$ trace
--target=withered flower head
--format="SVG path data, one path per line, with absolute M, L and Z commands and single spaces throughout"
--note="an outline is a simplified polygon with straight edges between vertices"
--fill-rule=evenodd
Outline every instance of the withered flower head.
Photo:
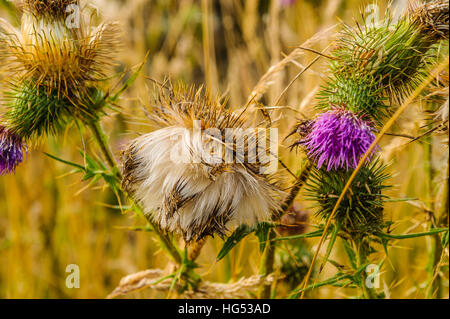
M 307 227 L 308 221 L 309 216 L 307 211 L 297 203 L 295 202 L 288 212 L 281 217 L 280 225 L 276 228 L 281 234 L 283 236 L 292 236 L 301 234 L 305 233 Z
M 152 110 L 152 117 L 158 129 L 133 140 L 123 153 L 123 186 L 144 208 L 164 230 L 182 234 L 186 242 L 200 239 L 208 235 L 224 236 L 229 229 L 242 224 L 253 225 L 260 221 L 269 220 L 272 212 L 279 209 L 280 192 L 273 176 L 264 173 L 269 163 L 254 154 L 257 149 L 263 148 L 267 137 L 248 127 L 243 112 L 232 112 L 225 104 L 213 99 L 203 90 L 176 88 L 170 87 L 159 94 L 157 110 Z M 233 134 L 233 139 L 227 139 L 228 134 Z
M 31 14 L 45 16 L 54 16 L 52 17 L 64 16 L 66 11 L 70 5 L 79 5 L 79 0 L 24 0 L 20 1 L 16 1 L 17 5 L 21 10 L 30 12 Z
M 17 30 L 4 20 L 0 19 L 0 50 L 1 58 L 9 71 L 20 76 L 19 82 L 31 82 L 38 87 L 42 86 L 46 88 L 47 92 L 54 91 L 67 96 L 72 91 L 78 91 L 105 77 L 105 72 L 111 63 L 111 58 L 118 44 L 118 26 L 114 23 L 105 23 L 93 29 L 90 23 L 86 23 L 83 10 L 78 0 L 25 0 L 20 3 L 22 11 L 21 30 Z
M 421 30 L 421 32 L 426 34 L 436 39 L 449 39 L 449 0 L 442 0 L 440 1 L 433 1 L 428 3 L 418 4 L 412 3 L 410 6 L 410 11 L 409 13 L 411 17 L 417 24 Z

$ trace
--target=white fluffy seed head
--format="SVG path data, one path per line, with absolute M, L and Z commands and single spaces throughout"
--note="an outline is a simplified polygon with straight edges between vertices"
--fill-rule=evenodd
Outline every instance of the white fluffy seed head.
M 182 234 L 185 241 L 198 240 L 208 235 L 224 236 L 226 232 L 241 224 L 253 225 L 261 221 L 269 220 L 272 212 L 278 211 L 281 192 L 272 178 L 261 173 L 266 164 L 256 160 L 249 153 L 250 147 L 245 147 L 243 161 L 236 160 L 230 161 L 220 160 L 228 147 L 236 150 L 236 143 L 225 143 L 223 139 L 207 134 L 199 134 L 190 120 L 196 118 L 201 121 L 201 130 L 207 130 L 218 124 L 218 132 L 223 132 L 227 123 L 235 124 L 234 129 L 242 129 L 245 124 L 244 120 L 204 94 L 202 90 L 178 91 L 170 89 L 168 94 L 163 96 L 156 120 L 161 124 L 156 131 L 143 135 L 131 142 L 123 154 L 124 188 L 134 197 L 164 230 Z M 235 139 L 244 138 L 246 142 L 257 139 L 257 134 L 247 130 L 236 130 Z

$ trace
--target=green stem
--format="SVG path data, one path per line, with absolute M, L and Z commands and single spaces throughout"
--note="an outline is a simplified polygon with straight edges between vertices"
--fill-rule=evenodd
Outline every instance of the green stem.
M 442 280 L 438 273 L 439 271 L 439 265 L 443 249 L 441 240 L 437 233 L 432 238 L 428 271 L 429 271 L 428 286 L 426 294 L 428 298 L 434 298 L 438 299 L 442 298 Z M 448 179 L 449 166 L 448 163 L 444 172 L 444 185 L 439 197 L 437 199 L 434 206 L 434 218 L 437 220 L 432 220 L 431 227 L 436 227 L 447 226 L 448 230 L 448 200 L 449 196 L 448 189 L 449 180 Z
M 378 231 L 377 236 L 388 239 L 407 239 L 421 237 L 432 235 L 435 235 L 443 232 L 448 231 L 448 228 L 437 228 L 426 232 L 420 233 L 416 233 L 400 235 L 396 235 L 379 232 Z
M 439 198 L 436 201 L 435 209 L 438 220 L 438 225 L 441 225 L 447 227 L 449 226 L 449 164 L 447 163 L 443 178 L 443 184 L 444 182 L 443 188 L 439 194 Z
M 151 225 L 152 229 L 157 236 L 161 245 L 167 250 L 172 258 L 178 265 L 182 264 L 182 258 L 179 252 L 179 251 L 168 236 L 162 232 L 158 225 L 152 220 L 150 215 L 144 213 L 142 208 L 137 204 L 132 200 L 134 199 L 129 198 L 129 200 L 133 201 L 135 209 L 139 211 L 140 214 L 144 216 L 150 225 Z
M 93 121 L 88 124 L 93 134 L 96 141 L 102 152 L 102 153 L 111 169 L 113 169 L 120 180 L 122 179 L 122 177 L 116 161 L 109 145 L 109 139 L 108 137 L 102 128 L 100 123 L 97 119 L 97 121 Z
M 428 264 L 426 268 L 428 275 L 427 293 L 427 298 L 432 298 L 434 294 L 440 295 L 440 289 L 441 285 L 439 276 L 435 278 L 434 274 L 442 252 L 442 248 L 440 242 L 440 238 L 437 234 L 431 237 L 430 248 L 428 254 Z M 432 156 L 433 147 L 431 136 L 427 136 L 424 140 L 423 144 L 424 150 L 424 162 L 426 195 L 426 201 L 431 208 L 433 194 L 433 190 L 432 183 L 433 179 Z M 432 231 L 436 226 L 436 217 L 435 213 L 431 213 L 429 226 Z M 432 128 L 432 124 L 428 124 L 428 129 Z M 426 109 L 431 112 L 431 106 Z
M 280 219 L 289 209 L 292 205 L 299 192 L 306 182 L 309 176 L 313 166 L 313 163 L 307 159 L 304 162 L 304 167 L 291 189 L 291 190 L 288 196 L 285 200 L 281 207 L 280 212 L 277 213 L 276 219 Z
M 101 151 L 111 169 L 116 175 L 119 180 L 122 180 L 122 176 L 119 169 L 116 161 L 109 145 L 109 138 L 103 130 L 99 121 L 93 121 L 88 124 Z M 144 213 L 142 209 L 133 199 L 128 196 L 129 200 L 133 202 L 134 206 L 147 220 L 151 225 L 155 233 L 158 237 L 161 244 L 169 253 L 175 262 L 180 265 L 182 262 L 182 258 L 178 250 L 175 246 L 170 238 L 162 232 L 158 225 L 151 219 L 150 215 Z
M 364 241 L 364 237 L 358 240 L 357 248 L 358 250 L 358 268 L 363 266 L 363 265 L 367 264 L 368 260 L 369 250 L 369 245 L 365 239 Z M 363 293 L 364 298 L 367 299 L 377 299 L 377 295 L 374 289 L 373 288 L 369 288 L 366 283 L 367 278 L 367 274 L 365 270 L 361 270 L 361 286 Z
M 274 269 L 275 249 L 275 244 L 273 240 L 272 240 L 275 236 L 275 232 L 270 228 L 268 236 L 269 241 L 266 244 L 261 261 L 260 265 L 259 274 L 264 277 L 272 273 Z M 270 299 L 271 295 L 271 285 L 268 283 L 264 283 L 259 287 L 258 296 L 259 299 Z
M 272 217 L 273 220 L 280 220 L 283 215 L 290 209 L 296 197 L 308 178 L 311 171 L 313 165 L 307 158 L 304 162 L 304 167 L 301 173 L 293 185 L 289 194 L 283 203 L 281 207 L 280 211 L 274 213 Z M 275 232 L 271 229 L 268 235 L 269 240 L 265 248 L 260 264 L 259 275 L 266 276 L 272 273 L 274 269 L 274 263 L 276 246 L 275 237 Z M 263 283 L 259 289 L 258 294 L 259 299 L 269 299 L 271 295 L 271 285 L 267 283 Z

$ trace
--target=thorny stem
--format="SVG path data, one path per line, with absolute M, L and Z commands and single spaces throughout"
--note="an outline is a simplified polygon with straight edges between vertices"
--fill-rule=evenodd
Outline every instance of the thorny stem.
M 358 260 L 358 268 L 363 266 L 363 265 L 367 263 L 368 252 L 369 250 L 369 244 L 363 239 L 365 238 L 361 238 L 357 240 Z M 364 298 L 367 299 L 377 299 L 376 293 L 373 288 L 369 288 L 366 281 L 367 279 L 367 275 L 365 270 L 364 269 L 361 273 L 361 280 L 360 284 L 362 289 Z
M 94 137 L 98 144 L 102 153 L 111 169 L 115 174 L 120 181 L 122 177 L 116 161 L 109 145 L 108 137 L 102 128 L 99 121 L 93 121 L 88 124 L 93 133 Z M 177 264 L 179 265 L 183 262 L 180 254 L 170 238 L 162 232 L 158 225 L 151 219 L 149 215 L 144 213 L 142 209 L 133 199 L 128 196 L 129 200 L 133 202 L 134 206 L 144 216 L 151 225 L 155 233 L 158 237 L 161 244 L 166 249 Z
M 100 120 L 95 120 L 97 121 L 92 121 L 88 124 L 93 134 L 96 141 L 102 152 L 102 153 L 111 169 L 115 171 L 116 175 L 121 181 L 122 177 L 116 161 L 109 145 L 109 139 L 103 130 L 99 121 Z
M 275 221 L 280 220 L 283 215 L 290 209 L 293 203 L 299 192 L 307 180 L 313 166 L 312 162 L 306 159 L 304 162 L 304 167 L 291 189 L 290 193 L 288 195 L 282 205 L 280 211 L 273 214 L 272 219 Z M 269 229 L 268 241 L 264 250 L 262 258 L 260 265 L 259 274 L 263 276 L 266 276 L 272 273 L 274 269 L 275 245 L 275 241 L 271 240 L 275 238 L 275 233 L 273 229 Z M 263 283 L 259 289 L 258 295 L 259 299 L 269 299 L 271 295 L 271 283 Z
M 204 238 L 200 240 L 193 243 L 187 247 L 188 249 L 188 258 L 190 261 L 194 261 L 198 258 L 200 254 L 202 249 L 206 243 L 206 238 Z
M 439 297 L 440 294 L 440 284 L 441 286 L 439 275 L 434 281 L 434 273 L 440 258 L 442 249 L 440 243 L 440 239 L 439 235 L 435 235 L 430 238 L 430 247 L 428 255 L 428 259 L 427 272 L 428 272 L 427 297 L 431 298 L 435 291 Z M 426 179 L 425 187 L 426 187 L 426 200 L 428 204 L 432 204 L 433 192 L 432 182 L 433 180 L 432 155 L 432 138 L 428 135 L 424 141 L 423 145 L 424 149 L 424 167 Z M 434 212 L 429 215 L 430 221 L 429 225 L 432 230 L 436 224 L 436 217 Z M 429 124 L 427 129 L 431 129 L 431 124 Z
M 443 249 L 439 235 L 437 234 L 431 237 L 432 241 L 432 247 L 430 252 L 429 277 L 428 289 L 426 293 L 428 298 L 442 298 L 442 282 L 438 273 L 439 271 L 439 265 Z M 448 178 L 449 168 L 448 162 L 444 174 L 444 185 L 439 197 L 434 206 L 434 220 L 432 220 L 432 228 L 435 226 L 439 227 L 444 226 L 448 226 L 448 213 L 449 195 L 448 190 L 449 182 Z

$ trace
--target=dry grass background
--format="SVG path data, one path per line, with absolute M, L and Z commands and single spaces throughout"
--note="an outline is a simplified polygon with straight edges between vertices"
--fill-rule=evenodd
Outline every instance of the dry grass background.
M 85 188 L 80 175 L 69 175 L 69 168 L 46 157 L 44 151 L 75 162 L 82 162 L 79 151 L 90 138 L 88 132 L 81 133 L 73 126 L 62 136 L 44 141 L 30 152 L 25 164 L 20 166 L 15 175 L 0 177 L 0 298 L 105 298 L 125 275 L 149 268 L 164 268 L 169 260 L 159 248 L 152 234 L 144 231 L 132 231 L 125 228 L 145 225 L 144 220 L 108 207 L 117 204 L 115 197 L 101 186 Z M 215 93 L 228 92 L 232 104 L 243 105 L 262 76 L 286 55 L 317 33 L 338 23 L 340 19 L 350 24 L 367 3 L 354 0 L 298 0 L 291 6 L 282 6 L 278 0 L 179 0 L 92 0 L 92 5 L 98 8 L 105 20 L 119 20 L 124 29 L 123 48 L 119 55 L 117 71 L 127 70 L 143 61 L 146 53 L 150 52 L 144 74 L 158 81 L 169 75 L 174 81 L 199 84 L 207 82 Z M 421 205 L 429 206 L 439 186 L 447 149 L 437 137 L 433 142 L 433 165 L 436 177 L 430 186 L 427 181 L 424 143 L 405 144 L 409 141 L 398 137 L 386 137 L 383 142 L 383 157 L 392 162 L 390 169 L 394 176 L 391 181 L 395 187 L 388 193 L 395 198 L 416 198 L 416 206 L 404 202 L 388 204 L 385 213 L 387 218 L 400 223 L 396 231 L 424 231 L 428 224 L 428 215 Z M 381 283 L 390 298 L 425 298 L 425 293 L 420 286 L 427 278 L 428 255 L 431 243 L 429 237 L 401 241 L 391 250 L 381 277 Z M 201 266 L 199 272 L 208 281 L 227 282 L 257 273 L 260 254 L 256 237 L 249 236 L 232 253 L 219 263 L 214 262 L 222 243 L 221 239 L 209 239 L 198 261 Z M 122 99 L 123 115 L 111 113 L 104 123 L 111 138 L 114 151 L 117 155 L 122 146 L 139 131 L 147 131 L 141 106 L 149 103 L 152 84 L 142 75 Z M 302 114 L 312 114 L 313 95 L 323 80 L 326 59 L 322 59 L 298 79 L 287 92 L 281 103 L 290 108 L 277 113 L 280 136 L 284 137 Z M 299 71 L 317 56 L 311 52 L 304 52 L 275 73 L 261 100 L 270 106 Z M 419 129 L 424 123 L 423 106 L 418 104 L 409 108 L 395 128 L 397 132 L 418 136 Z M 65 285 L 67 264 L 79 264 L 82 284 L 79 289 L 68 289 Z M 337 288 L 321 288 L 308 296 L 320 298 L 341 298 L 348 296 L 349 291 Z M 298 158 L 283 147 L 279 151 L 294 172 L 299 166 Z M 0 16 L 16 21 L 9 2 L 2 0 L 0 4 Z M 328 32 L 310 47 L 321 51 L 328 46 L 332 32 Z M 166 297 L 158 292 L 144 290 L 128 297 Z M 333 259 L 345 260 L 343 249 L 338 247 L 333 253 Z M 320 278 L 328 278 L 335 269 L 327 267 Z M 407 1 L 394 1 L 393 6 L 405 7 Z M 381 0 L 377 2 L 383 12 L 388 3 Z M 444 287 L 448 298 L 448 269 Z M 312 239 L 307 243 L 313 248 L 317 241 Z M 284 288 L 279 286 L 280 297 Z

